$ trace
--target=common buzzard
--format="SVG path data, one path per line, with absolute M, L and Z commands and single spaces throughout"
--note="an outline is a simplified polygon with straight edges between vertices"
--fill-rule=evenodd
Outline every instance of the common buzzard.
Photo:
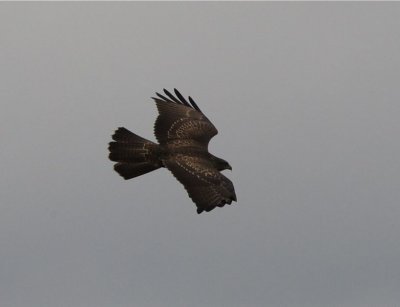
M 188 101 L 174 88 L 175 96 L 168 91 L 164 89 L 166 97 L 158 93 L 156 98 L 152 97 L 156 103 L 159 114 L 154 126 L 154 132 L 159 144 L 154 143 L 139 136 L 122 127 L 118 128 L 112 137 L 114 141 L 109 143 L 109 159 L 116 162 L 114 168 L 125 180 L 130 179 L 163 167 L 171 171 L 178 181 L 182 183 L 193 201 L 197 207 L 197 213 L 212 211 L 216 207 L 222 207 L 237 200 L 232 182 L 219 172 L 226 169 L 232 169 L 228 162 L 209 153 L 208 146 L 209 140 L 219 132 L 203 113 L 190 96 Z

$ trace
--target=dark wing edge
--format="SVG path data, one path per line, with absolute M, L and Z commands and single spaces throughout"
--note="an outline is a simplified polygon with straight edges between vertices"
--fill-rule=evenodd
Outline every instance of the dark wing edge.
M 190 96 L 188 97 L 189 101 L 189 102 L 185 99 L 181 93 L 175 88 L 174 87 L 174 92 L 176 96 L 176 97 L 167 90 L 163 89 L 164 92 L 167 97 L 157 92 L 156 93 L 157 97 L 159 98 L 153 97 L 151 97 L 155 100 L 160 100 L 160 99 L 165 102 L 174 103 L 184 105 L 193 109 L 203 114 L 201 110 L 195 102 Z
M 208 212 L 217 207 L 224 207 L 226 204 L 231 205 L 232 201 L 237 201 L 237 199 L 233 185 L 231 181 L 217 170 L 209 165 L 211 164 L 207 160 L 196 157 L 177 155 L 163 162 L 165 166 L 171 171 L 174 176 L 185 188 L 189 196 L 196 205 L 198 215 L 204 211 Z

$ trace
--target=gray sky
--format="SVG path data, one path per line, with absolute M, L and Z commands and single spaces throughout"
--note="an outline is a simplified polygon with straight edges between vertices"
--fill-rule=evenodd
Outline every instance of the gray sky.
M 252 306 L 395 306 L 400 302 L 400 188 L 399 114 L 400 110 L 400 3 L 0 3 L 0 121 L 1 149 L 0 196 L 0 294 L 2 307 L 183 306 L 237 307 Z M 107 144 L 115 128 L 123 126 L 152 141 L 156 107 L 149 97 L 164 88 L 177 87 L 185 96 L 191 95 L 220 131 L 210 144 L 211 153 L 229 160 L 234 172 L 225 172 L 235 185 L 239 203 L 200 215 L 182 187 L 165 168 L 126 182 L 114 172 L 107 156 Z

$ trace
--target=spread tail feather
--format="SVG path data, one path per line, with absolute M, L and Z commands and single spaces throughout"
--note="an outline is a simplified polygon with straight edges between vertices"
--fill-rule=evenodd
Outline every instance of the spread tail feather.
M 157 169 L 161 167 L 161 165 L 157 158 L 158 145 L 137 135 L 122 127 L 119 127 L 112 137 L 114 141 L 109 143 L 109 152 L 110 150 L 109 159 L 112 161 L 119 162 L 114 165 L 114 169 L 125 179 L 130 179 L 139 176 Z

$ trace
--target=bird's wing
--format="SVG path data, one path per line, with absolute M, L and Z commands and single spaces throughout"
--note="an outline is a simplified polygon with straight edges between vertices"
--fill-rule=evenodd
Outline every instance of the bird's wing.
M 218 133 L 217 129 L 201 111 L 191 97 L 189 97 L 189 102 L 175 89 L 176 97 L 166 90 L 164 90 L 166 97 L 158 93 L 156 93 L 158 97 L 153 97 L 157 106 L 159 114 L 154 126 L 154 133 L 160 144 L 164 144 L 172 140 L 181 140 L 186 139 L 195 141 L 207 148 L 210 139 Z
M 163 161 L 164 165 L 171 171 L 178 181 L 182 183 L 187 191 L 190 197 L 197 206 L 197 212 L 210 211 L 216 207 L 222 207 L 226 204 L 231 204 L 231 202 L 237 200 L 232 182 L 213 167 L 210 161 L 203 157 L 191 155 L 176 154 L 168 159 Z

